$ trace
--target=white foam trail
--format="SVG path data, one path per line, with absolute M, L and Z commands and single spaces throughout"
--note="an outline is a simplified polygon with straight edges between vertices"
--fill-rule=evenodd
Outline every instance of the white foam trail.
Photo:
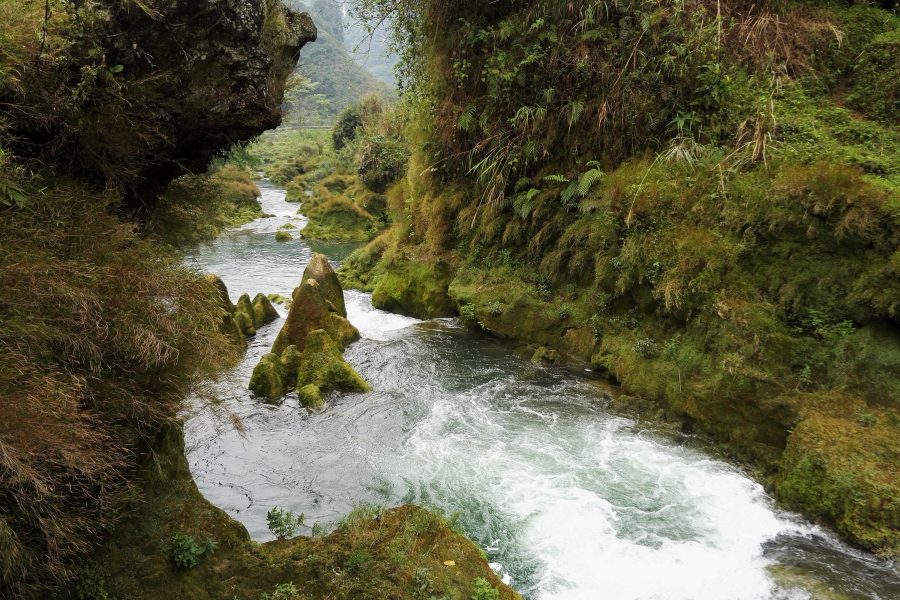
M 354 290 L 345 290 L 344 295 L 349 321 L 358 328 L 362 336 L 370 339 L 379 340 L 389 339 L 388 332 L 400 330 L 422 322 L 420 320 L 375 309 L 371 303 L 371 295 Z

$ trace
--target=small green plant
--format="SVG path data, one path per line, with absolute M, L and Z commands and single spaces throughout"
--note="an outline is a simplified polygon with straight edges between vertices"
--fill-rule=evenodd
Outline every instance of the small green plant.
M 299 526 L 305 526 L 304 521 L 304 514 L 301 512 L 299 516 L 295 516 L 292 512 L 282 510 L 277 507 L 273 507 L 267 514 L 266 520 L 269 529 L 277 538 L 281 540 L 293 537 L 296 531 Z
M 669 339 L 665 342 L 663 346 L 662 353 L 663 358 L 669 360 L 673 360 L 677 354 L 677 350 L 681 342 L 680 338 L 682 334 L 676 334 L 675 336 Z
M 351 572 L 355 572 L 363 570 L 364 565 L 372 559 L 371 555 L 365 551 L 357 551 L 350 555 L 344 566 L 347 571 Z
M 603 320 L 599 315 L 595 314 L 591 316 L 589 323 L 591 330 L 594 335 L 596 340 L 599 341 L 602 339 L 603 331 Z
M 866 427 L 871 427 L 877 424 L 877 418 L 873 415 L 868 413 L 861 416 L 859 420 L 860 424 Z
M 78 581 L 75 589 L 78 600 L 109 600 L 109 596 L 105 589 L 105 574 L 102 569 L 92 564 L 81 570 L 78 577 Z
M 173 559 L 176 565 L 181 568 L 189 569 L 198 565 L 201 558 L 211 556 L 218 547 L 218 544 L 209 538 L 202 544 L 198 544 L 192 536 L 187 536 L 179 533 L 175 533 L 172 539 L 170 550 Z
M 642 338 L 635 343 L 633 347 L 633 351 L 642 357 L 648 359 L 656 358 L 659 354 L 659 350 L 655 341 L 649 338 Z
M 471 322 L 477 320 L 475 310 L 475 305 L 470 303 L 463 305 L 460 309 L 460 315 L 463 321 L 467 321 Z
M 336 528 L 340 530 L 344 530 L 359 522 L 377 519 L 385 510 L 384 505 L 364 504 L 354 506 L 350 513 L 337 521 Z
M 413 589 L 412 593 L 414 598 L 422 600 L 428 599 L 433 594 L 434 588 L 433 582 L 428 568 L 420 567 L 415 570 L 415 573 L 411 581 Z
M 315 522 L 311 529 L 311 533 L 312 537 L 323 537 L 327 532 L 326 527 L 320 524 L 321 523 Z
M 263 593 L 259 598 L 259 600 L 299 600 L 301 596 L 300 592 L 294 584 L 291 582 L 277 585 L 272 593 Z
M 557 309 L 557 313 L 560 319 L 564 320 L 568 319 L 571 315 L 571 310 L 568 304 L 561 304 Z
M 798 381 L 797 385 L 795 389 L 799 389 L 804 386 L 808 385 L 812 380 L 812 371 L 810 365 L 805 365 L 801 371 L 798 376 Z
M 502 316 L 503 312 L 502 304 L 498 301 L 493 301 L 487 304 L 487 310 L 490 315 L 497 317 Z
M 573 301 L 577 299 L 579 291 L 579 287 L 574 284 L 567 284 L 565 287 L 565 295 L 567 299 Z
M 499 590 L 491 586 L 487 580 L 483 578 L 477 578 L 474 583 L 474 588 L 472 600 L 499 600 Z

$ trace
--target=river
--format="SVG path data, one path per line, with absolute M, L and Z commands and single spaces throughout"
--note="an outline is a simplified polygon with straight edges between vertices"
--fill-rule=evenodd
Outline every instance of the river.
M 462 328 L 456 320 L 420 321 L 372 309 L 369 294 L 346 291 L 349 319 L 364 336 L 344 356 L 376 391 L 365 394 L 334 394 L 321 412 L 307 412 L 291 394 L 279 405 L 252 398 L 246 388 L 255 363 L 269 350 L 284 320 L 265 326 L 250 340 L 246 358 L 216 384 L 218 395 L 244 423 L 243 435 L 205 411 L 191 416 L 185 428 L 190 468 L 202 494 L 246 526 L 256 541 L 270 540 L 264 516 L 273 505 L 304 513 L 307 523 L 328 527 L 358 504 L 399 505 L 410 501 L 462 513 L 461 522 L 467 534 L 488 552 L 493 568 L 528 600 L 661 600 L 900 599 L 900 578 L 895 567 L 849 548 L 826 531 L 776 507 L 761 486 L 734 467 L 714 457 L 700 440 L 642 425 L 608 410 L 611 388 L 581 368 L 536 366 L 517 354 L 509 344 Z M 291 296 L 313 251 L 326 253 L 336 267 L 352 246 L 274 241 L 274 233 L 288 222 L 301 229 L 306 219 L 295 215 L 298 205 L 284 202 L 284 192 L 261 181 L 263 211 L 277 216 L 259 219 L 189 253 L 189 263 L 223 278 L 235 302 L 241 293 Z

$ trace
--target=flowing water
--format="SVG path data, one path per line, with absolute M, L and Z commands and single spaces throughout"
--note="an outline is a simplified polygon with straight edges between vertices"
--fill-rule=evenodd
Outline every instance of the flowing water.
M 367 394 L 334 394 L 321 412 L 307 412 L 291 394 L 277 406 L 251 397 L 245 386 L 259 357 L 268 351 L 283 321 L 263 327 L 249 343 L 246 359 L 218 384 L 218 393 L 245 424 L 244 437 L 206 412 L 193 416 L 186 425 L 189 463 L 202 494 L 246 525 L 254 540 L 271 540 L 264 516 L 274 505 L 306 514 L 306 523 L 332 524 L 359 503 L 397 505 L 411 501 L 462 513 L 462 528 L 489 553 L 494 569 L 528 599 L 728 600 L 821 598 L 830 599 L 900 599 L 900 580 L 895 567 L 848 548 L 826 532 L 776 508 L 759 485 L 728 464 L 713 458 L 695 439 L 652 430 L 608 411 L 611 388 L 582 369 L 539 367 L 518 356 L 508 344 L 464 329 L 454 320 L 419 321 L 374 310 L 368 294 L 347 291 L 348 318 L 364 335 L 344 356 L 376 390 Z M 199 268 L 223 278 L 234 300 L 242 293 L 291 295 L 313 251 L 324 252 L 337 264 L 353 247 L 274 241 L 274 233 L 287 222 L 302 228 L 306 220 L 295 216 L 297 205 L 283 202 L 284 193 L 263 182 L 262 210 L 277 216 L 258 220 L 197 249 L 189 259 Z

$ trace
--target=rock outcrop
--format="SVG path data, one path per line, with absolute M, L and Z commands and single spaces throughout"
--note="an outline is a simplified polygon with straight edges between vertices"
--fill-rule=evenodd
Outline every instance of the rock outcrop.
M 255 335 L 257 328 L 277 320 L 279 315 L 274 307 L 266 296 L 262 294 L 257 294 L 252 303 L 248 294 L 243 294 L 235 305 L 230 300 L 228 290 L 224 282 L 217 275 L 209 274 L 202 278 L 218 291 L 222 318 L 221 329 L 222 333 L 231 336 L 237 345 L 246 346 L 246 337 Z
M 340 353 L 346 346 L 360 339 L 359 331 L 345 318 L 347 314 L 341 285 L 327 258 L 321 254 L 314 254 L 304 273 L 300 286 L 294 290 L 289 314 L 273 345 L 271 353 L 264 355 L 254 370 L 248 388 L 256 394 L 271 399 L 279 398 L 296 385 L 301 403 L 306 406 L 315 407 L 322 405 L 322 392 L 333 390 L 361 392 L 372 390 L 343 358 Z

